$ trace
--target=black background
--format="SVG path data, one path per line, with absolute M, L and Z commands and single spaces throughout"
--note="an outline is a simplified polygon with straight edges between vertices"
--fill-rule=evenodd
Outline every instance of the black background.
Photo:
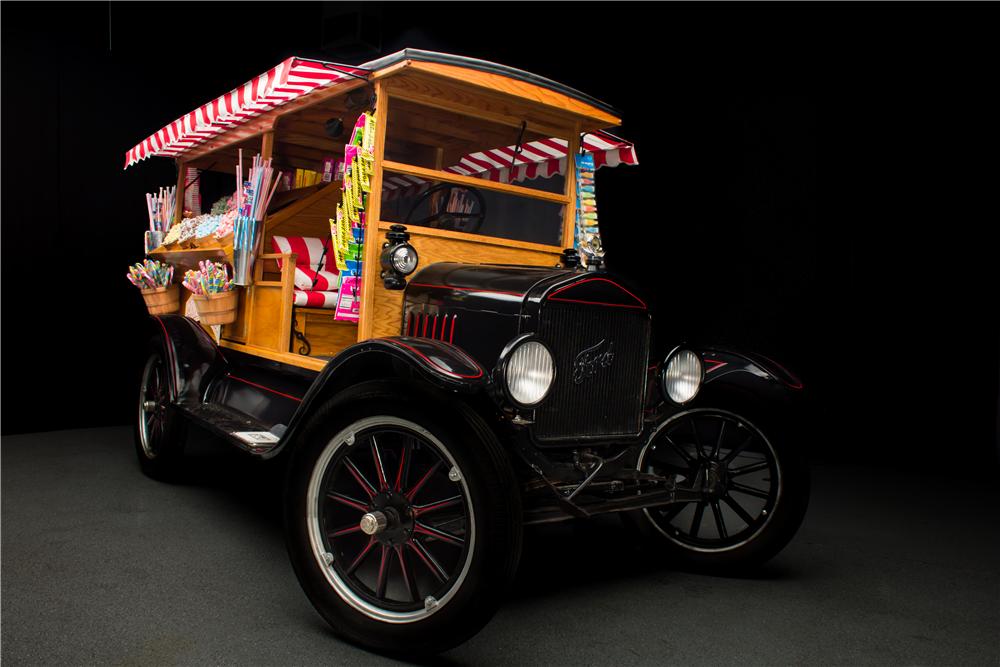
M 124 278 L 126 266 L 141 258 L 145 192 L 176 182 L 173 162 L 155 157 L 123 172 L 124 152 L 164 124 L 295 54 L 357 64 L 376 56 L 362 42 L 386 54 L 407 46 L 489 59 L 556 79 L 614 105 L 625 115 L 620 134 L 636 143 L 641 165 L 599 171 L 599 202 L 609 266 L 638 284 L 655 306 L 658 355 L 680 340 L 730 343 L 778 358 L 806 381 L 819 456 L 869 459 L 884 464 L 982 470 L 995 461 L 1000 340 L 997 331 L 995 116 L 990 93 L 996 81 L 988 7 L 981 5 L 787 5 L 535 3 L 271 4 L 4 4 L 2 10 L 2 430 L 4 434 L 129 422 L 145 317 L 140 295 Z M 338 43 L 361 13 L 362 39 Z

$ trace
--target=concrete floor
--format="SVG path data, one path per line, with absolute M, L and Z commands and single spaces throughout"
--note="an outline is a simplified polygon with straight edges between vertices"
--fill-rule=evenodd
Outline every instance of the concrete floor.
M 969 664 L 1000 665 L 1000 537 L 996 483 L 876 471 L 829 464 L 815 467 L 813 501 L 803 529 L 790 546 L 754 578 L 719 578 L 674 571 L 634 549 L 615 519 L 530 529 L 523 564 L 512 597 L 480 635 L 438 659 L 441 664 Z M 143 478 L 134 462 L 129 429 L 110 428 L 3 437 L 2 447 L 2 660 L 4 665 L 158 664 L 363 665 L 395 663 L 336 640 L 306 600 L 290 568 L 282 542 L 277 475 L 197 438 L 189 481 L 172 486 Z

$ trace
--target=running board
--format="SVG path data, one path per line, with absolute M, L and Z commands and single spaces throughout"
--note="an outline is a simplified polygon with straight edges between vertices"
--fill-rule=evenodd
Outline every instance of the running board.
M 239 411 L 225 406 L 209 403 L 204 403 L 194 407 L 182 406 L 174 406 L 178 411 L 190 420 L 241 449 L 255 455 L 262 455 L 273 449 L 279 442 L 281 433 L 284 429 L 281 425 L 270 427 Z

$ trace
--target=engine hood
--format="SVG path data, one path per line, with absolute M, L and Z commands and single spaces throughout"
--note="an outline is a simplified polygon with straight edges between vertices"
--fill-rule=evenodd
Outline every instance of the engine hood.
M 448 263 L 435 263 L 421 270 L 411 278 L 405 292 L 402 334 L 406 336 L 426 337 L 449 342 L 462 348 L 486 368 L 493 368 L 504 345 L 519 334 L 535 331 L 539 312 L 546 301 L 574 303 L 584 306 L 625 308 L 646 311 L 646 303 L 606 273 L 550 267 Z

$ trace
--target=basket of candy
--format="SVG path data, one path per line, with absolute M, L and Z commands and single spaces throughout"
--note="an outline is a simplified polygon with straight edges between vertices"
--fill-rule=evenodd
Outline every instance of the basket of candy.
M 201 323 L 207 325 L 229 324 L 235 321 L 238 302 L 238 293 L 225 265 L 202 260 L 199 265 L 199 270 L 190 270 L 186 272 L 183 282 L 184 286 L 192 292 L 192 297 L 198 312 L 198 318 Z
M 177 285 L 172 284 L 173 272 L 173 266 L 148 259 L 129 268 L 127 279 L 140 290 L 150 315 L 157 315 L 177 312 L 179 308 L 179 291 Z

